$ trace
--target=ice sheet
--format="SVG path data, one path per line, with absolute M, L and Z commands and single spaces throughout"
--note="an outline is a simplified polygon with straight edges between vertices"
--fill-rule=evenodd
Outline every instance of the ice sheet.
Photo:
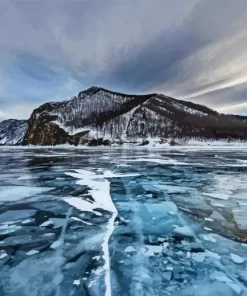
M 50 187 L 38 187 L 20 186 L 0 186 L 0 201 L 16 201 L 21 199 L 26 198 L 42 193 L 47 192 L 55 188 Z

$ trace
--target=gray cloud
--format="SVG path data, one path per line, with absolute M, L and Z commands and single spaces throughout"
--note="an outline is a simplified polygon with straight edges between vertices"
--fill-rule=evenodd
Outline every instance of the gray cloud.
M 3 82 L 0 88 L 0 112 L 17 116 L 15 106 L 26 106 L 26 113 L 31 112 L 31 108 L 43 101 L 62 99 L 77 93 L 79 89 L 95 84 L 126 92 L 160 92 L 180 98 L 201 102 L 216 108 L 224 107 L 245 102 L 244 94 L 247 87 L 247 54 L 245 50 L 247 43 L 247 32 L 245 28 L 247 23 L 247 1 L 217 0 L 213 1 L 203 0 L 152 1 L 148 0 L 103 1 L 97 0 L 72 1 L 64 0 L 36 0 L 30 1 L 0 1 L 0 77 Z M 12 103 L 10 107 L 2 102 L 8 100 L 11 96 Z
M 213 108 L 221 112 L 228 113 L 243 114 L 247 114 L 246 94 L 247 86 L 247 81 L 246 83 L 238 84 L 233 86 L 229 88 L 219 89 L 215 91 L 204 94 L 194 98 L 193 99 L 201 104 L 208 105 L 210 101 L 210 103 Z
M 181 25 L 171 29 L 163 31 L 158 38 L 155 39 L 145 46 L 139 49 L 131 48 L 124 58 L 120 62 L 112 73 L 111 79 L 115 78 L 117 82 L 133 85 L 141 85 L 142 89 L 150 89 L 153 91 L 162 91 L 181 98 L 190 99 L 202 94 L 214 91 L 218 89 L 225 88 L 247 81 L 247 54 L 245 50 L 247 43 L 247 32 L 245 28 L 247 21 L 247 15 L 245 12 L 247 7 L 247 3 L 243 1 L 214 1 L 214 5 L 209 1 L 200 1 L 193 9 Z

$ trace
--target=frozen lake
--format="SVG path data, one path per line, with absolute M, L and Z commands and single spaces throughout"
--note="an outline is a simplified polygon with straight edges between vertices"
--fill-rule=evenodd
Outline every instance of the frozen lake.
M 192 147 L 185 147 L 158 149 L 135 148 L 131 149 L 103 148 L 91 149 L 69 148 L 34 148 L 0 147 L 0 296 L 82 296 L 175 295 L 211 296 L 218 295 L 247 295 L 247 150 L 240 146 L 230 147 L 203 147 L 198 148 Z

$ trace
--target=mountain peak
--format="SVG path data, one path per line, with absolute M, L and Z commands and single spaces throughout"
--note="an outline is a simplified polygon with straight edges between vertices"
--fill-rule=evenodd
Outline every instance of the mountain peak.
M 137 94 L 125 93 L 117 91 L 110 90 L 102 87 L 92 86 L 91 87 L 85 90 L 81 91 L 78 95 L 78 97 L 82 97 L 85 95 L 92 95 L 97 93 L 100 91 L 102 91 L 106 93 L 123 97 L 137 97 L 150 98 L 157 95 L 156 93 L 144 94 Z
M 85 90 L 81 91 L 78 95 L 80 97 L 86 94 L 94 94 L 101 90 L 102 90 L 102 88 L 95 86 L 91 86 L 91 87 Z
M 159 94 L 123 94 L 100 87 L 93 86 L 81 92 L 71 100 L 49 103 L 44 104 L 34 110 L 28 122 L 23 122 L 21 131 L 19 128 L 20 122 L 14 122 L 10 121 L 4 122 L 0 125 L 0 144 L 12 143 L 26 145 L 56 145 L 68 143 L 76 145 L 84 143 L 91 143 L 90 140 L 102 139 L 114 142 L 118 140 L 130 142 L 142 139 L 153 138 L 162 140 L 166 138 L 194 138 L 217 139 L 224 138 L 247 139 L 247 117 L 239 117 L 220 114 L 204 106 L 190 102 L 183 101 L 179 100 Z

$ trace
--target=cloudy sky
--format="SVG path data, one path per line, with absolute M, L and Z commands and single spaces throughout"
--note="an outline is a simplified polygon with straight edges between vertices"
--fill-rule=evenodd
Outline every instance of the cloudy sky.
M 47 101 L 68 99 L 80 91 L 93 85 L 100 86 L 125 93 L 137 93 L 160 92 L 174 97 L 198 102 L 227 113 L 247 114 L 247 1 L 242 0 L 97 0 L 8 0 L 0 2 L 0 119 L 10 118 L 28 118 L 32 109 Z

